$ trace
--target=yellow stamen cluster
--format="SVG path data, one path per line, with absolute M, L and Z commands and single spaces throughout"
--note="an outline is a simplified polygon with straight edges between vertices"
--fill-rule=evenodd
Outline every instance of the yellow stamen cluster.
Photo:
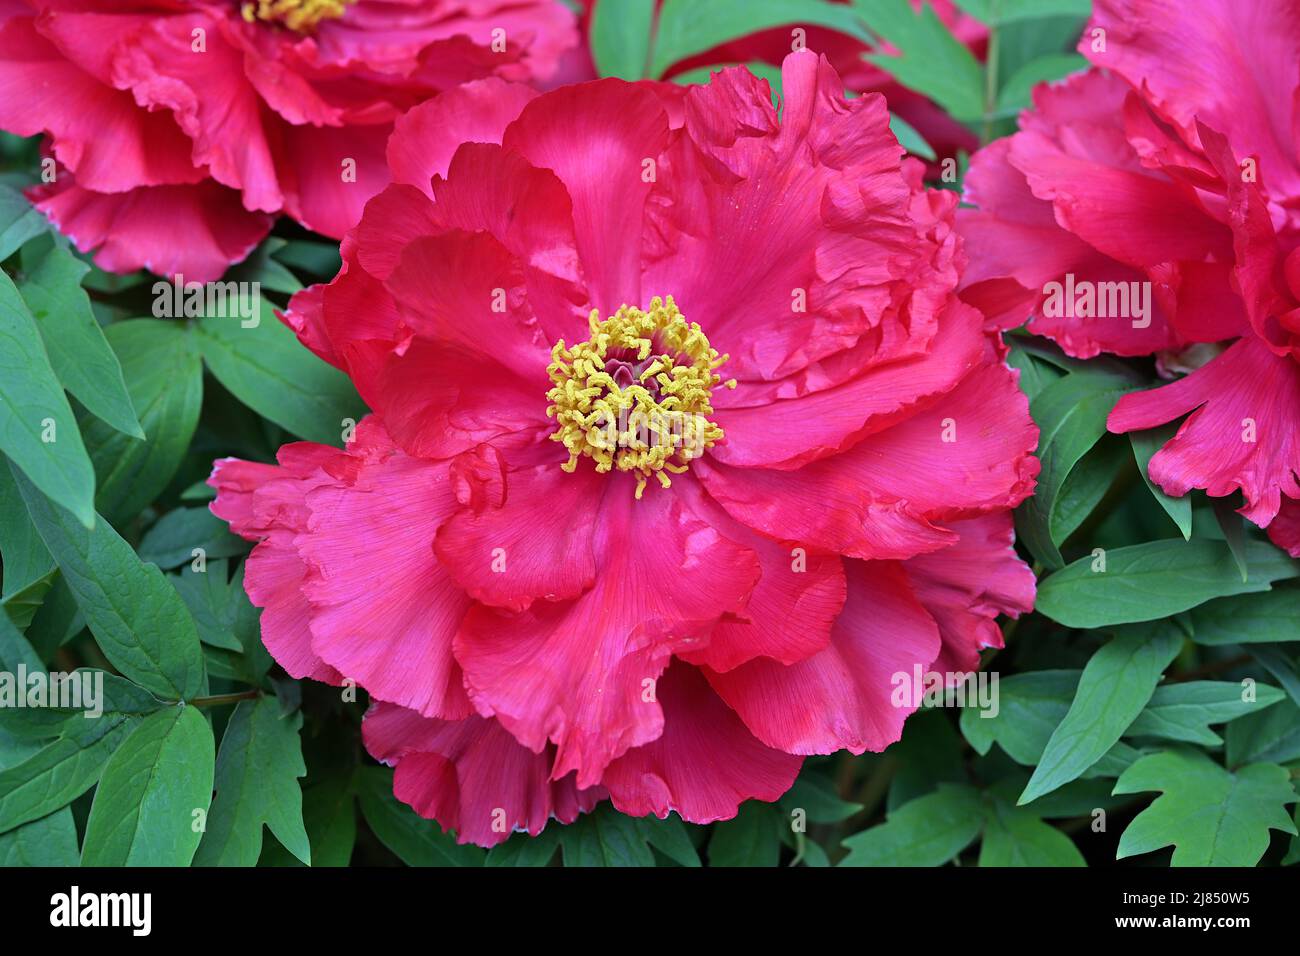
M 593 458 L 597 472 L 628 471 L 637 473 L 636 498 L 641 498 L 649 477 L 654 476 L 665 489 L 671 485 L 670 474 L 684 474 L 690 461 L 723 438 L 722 428 L 710 420 L 712 388 L 719 384 L 734 389 L 735 379 L 723 383 L 716 371 L 728 358 L 717 353 L 696 323 L 687 323 L 670 296 L 665 301 L 655 296 L 648 311 L 625 305 L 602 322 L 596 309 L 589 316 L 590 339 L 569 348 L 562 338 L 554 347 L 547 371 L 554 385 L 548 392 L 547 416 L 556 418 L 558 429 L 550 438 L 563 443 L 571 456 L 562 468 L 572 474 L 582 456 Z M 625 370 L 619 383 L 607 368 L 612 363 Z M 629 381 L 626 370 L 636 368 Z
M 343 17 L 348 5 L 356 0 L 249 0 L 242 4 L 241 11 L 244 20 L 251 23 L 257 20 L 280 23 L 292 30 L 299 32 L 309 32 L 323 19 Z

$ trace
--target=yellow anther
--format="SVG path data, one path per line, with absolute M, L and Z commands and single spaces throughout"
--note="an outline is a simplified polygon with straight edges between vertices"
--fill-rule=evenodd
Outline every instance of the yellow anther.
M 572 474 L 580 457 L 592 458 L 597 472 L 626 471 L 637 473 L 636 499 L 640 499 L 652 474 L 664 489 L 671 486 L 671 475 L 686 473 L 690 461 L 725 437 L 722 428 L 710 420 L 712 389 L 720 384 L 735 389 L 735 378 L 723 383 L 716 370 L 728 360 L 713 348 L 697 323 L 688 323 L 671 298 L 652 298 L 648 312 L 626 304 L 604 321 L 595 309 L 589 314 L 589 340 L 567 348 L 563 338 L 554 346 L 547 372 L 554 386 L 547 392 L 547 414 L 558 422 L 551 439 L 563 443 L 571 456 L 560 468 Z
M 242 4 L 241 13 L 244 20 L 250 23 L 260 20 L 279 23 L 296 32 L 309 32 L 323 19 L 337 18 L 343 16 L 348 5 L 356 0 L 248 0 Z

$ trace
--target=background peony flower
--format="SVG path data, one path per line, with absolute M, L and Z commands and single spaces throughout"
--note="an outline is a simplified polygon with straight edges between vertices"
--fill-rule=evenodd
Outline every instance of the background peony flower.
M 96 263 L 118 273 L 143 268 L 200 281 L 214 280 L 264 238 L 276 214 L 283 212 L 310 229 L 337 238 L 355 223 L 365 202 L 389 181 L 383 150 L 396 118 L 411 106 L 467 80 L 497 75 L 515 81 L 545 80 L 557 71 L 562 55 L 578 41 L 572 13 L 558 0 L 378 0 L 218 2 L 214 0 L 144 0 L 127 4 L 102 0 L 11 0 L 0 8 L 0 128 L 21 135 L 47 134 L 49 153 L 58 163 L 56 180 L 30 192 L 34 203 L 83 251 L 96 250 Z
M 708 822 L 733 816 L 744 799 L 774 800 L 792 784 L 805 754 L 884 749 L 916 705 L 891 702 L 893 674 L 976 668 L 981 647 L 1001 645 L 994 617 L 1030 609 L 1035 579 L 1013 550 L 1010 509 L 1031 493 L 1038 467 L 1026 401 L 973 310 L 954 295 L 964 255 L 952 226 L 956 195 L 923 188 L 917 161 L 902 162 L 882 96 L 847 99 L 827 59 L 804 51 L 785 59 L 780 119 L 764 82 L 735 68 L 698 87 L 602 80 L 542 93 L 496 79 L 473 82 L 417 107 L 400 120 L 388 148 L 394 183 L 375 197 L 343 242 L 343 269 L 332 282 L 297 294 L 285 319 L 310 349 L 347 372 L 373 410 L 344 450 L 300 443 L 282 448 L 277 465 L 219 460 L 213 511 L 256 545 L 245 574 L 268 648 L 292 676 L 360 683 L 375 701 L 363 725 L 367 749 L 396 768 L 395 794 L 466 841 L 487 845 L 573 817 L 607 797 L 619 811 Z M 663 415 L 689 408 L 704 440 L 660 458 L 592 435 L 621 400 Z
M 1049 336 L 1075 357 L 1159 355 L 1163 372 L 1192 360 L 1192 374 L 1160 388 L 1121 398 L 1108 421 L 1111 432 L 1147 429 L 1187 416 L 1175 436 L 1150 461 L 1150 477 L 1173 496 L 1201 487 L 1216 498 L 1242 490 L 1245 515 L 1296 556 L 1300 556 L 1294 517 L 1271 527 L 1280 510 L 1295 509 L 1300 490 L 1300 230 L 1300 145 L 1295 136 L 1300 85 L 1300 10 L 1293 4 L 1208 0 L 1191 16 L 1173 0 L 1101 0 L 1078 48 L 1094 63 L 1093 71 L 1035 91 L 1035 109 L 1022 115 L 1020 132 L 977 153 L 965 183 L 968 201 L 979 209 L 959 212 L 958 222 L 971 258 L 961 293 L 1005 329 L 1030 317 L 1029 330 Z M 1077 282 L 1150 281 L 1153 307 L 1149 328 L 1138 328 L 1129 316 L 1086 318 L 1044 315 L 1045 286 L 1071 273 Z

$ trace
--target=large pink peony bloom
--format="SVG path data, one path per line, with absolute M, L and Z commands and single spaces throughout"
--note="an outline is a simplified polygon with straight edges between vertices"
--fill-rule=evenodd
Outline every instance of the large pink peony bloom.
M 1177 0 L 1098 0 L 1095 17 L 1078 46 L 1097 69 L 1035 93 L 1036 110 L 1023 114 L 1020 133 L 988 146 L 972 160 L 966 198 L 979 209 L 957 215 L 971 260 L 962 295 L 1007 328 L 1031 315 L 1030 330 L 1052 337 L 1071 355 L 1088 358 L 1102 351 L 1129 356 L 1159 354 L 1165 371 L 1196 369 L 1169 385 L 1122 398 L 1108 420 L 1112 432 L 1147 429 L 1187 416 L 1176 435 L 1150 462 L 1150 477 L 1174 496 L 1201 487 L 1214 497 L 1243 492 L 1243 514 L 1300 557 L 1300 189 L 1300 3 L 1259 0 L 1203 0 L 1192 10 Z M 1080 310 L 1045 309 L 1048 286 L 1070 275 L 1075 285 L 1148 281 L 1152 300 L 1150 315 L 1078 316 Z
M 998 361 L 979 314 L 954 295 L 962 257 L 952 223 L 955 195 L 924 190 L 915 161 L 902 162 L 881 96 L 847 100 L 828 62 L 806 51 L 786 59 L 780 120 L 764 82 L 736 68 L 699 87 L 601 80 L 540 94 L 493 79 L 472 83 L 418 107 L 399 122 L 389 151 L 395 183 L 373 199 L 343 244 L 344 268 L 334 282 L 299 293 L 286 318 L 311 349 L 348 372 L 374 411 L 344 451 L 305 443 L 282 448 L 278 465 L 218 461 L 214 511 L 256 541 L 245 577 L 270 651 L 292 676 L 361 683 L 376 701 L 363 724 L 368 749 L 396 767 L 396 795 L 466 840 L 490 846 L 518 828 L 536 834 L 551 816 L 565 822 L 607 796 L 620 811 L 707 822 L 732 816 L 745 798 L 773 800 L 792 784 L 805 754 L 884 749 L 917 703 L 891 699 L 894 674 L 975 669 L 980 648 L 1001 645 L 995 616 L 1031 607 L 1035 581 L 1013 552 L 1010 509 L 1034 487 L 1036 433 L 1013 372 Z
M 563 53 L 578 41 L 574 16 L 557 0 L 0 0 L 0 128 L 22 135 L 45 133 L 58 168 L 56 181 L 33 190 L 32 199 L 57 226 L 107 271 L 140 269 L 207 282 L 241 259 L 268 233 L 274 214 L 284 212 L 309 228 L 338 239 L 356 222 L 366 201 L 390 181 L 383 151 L 396 118 L 416 103 L 460 83 L 493 75 L 521 82 L 552 75 Z

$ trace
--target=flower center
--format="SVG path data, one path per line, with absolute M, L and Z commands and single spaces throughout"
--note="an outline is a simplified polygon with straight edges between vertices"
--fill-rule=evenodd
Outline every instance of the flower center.
M 356 0 L 247 0 L 241 4 L 241 13 L 244 20 L 252 24 L 256 20 L 279 23 L 297 32 L 309 32 L 323 19 L 343 17 L 348 5 Z
M 553 348 L 548 373 L 554 385 L 548 392 L 547 416 L 556 418 L 558 428 L 551 438 L 564 444 L 571 457 L 561 467 L 572 474 L 581 456 L 593 458 L 597 472 L 626 471 L 637 473 L 636 499 L 640 499 L 651 475 L 665 488 L 671 485 L 670 474 L 686 473 L 688 463 L 724 437 L 722 428 L 710 420 L 712 389 L 719 384 L 734 389 L 735 379 L 723 383 L 716 371 L 728 358 L 718 354 L 696 323 L 687 323 L 670 296 L 665 301 L 655 296 L 647 312 L 626 304 L 603 322 L 594 308 L 589 317 L 590 339 L 569 348 L 562 338 Z

